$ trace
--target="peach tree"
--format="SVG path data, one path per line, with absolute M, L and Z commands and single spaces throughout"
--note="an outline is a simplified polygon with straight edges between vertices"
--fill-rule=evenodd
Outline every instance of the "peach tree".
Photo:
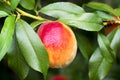
M 31 77 L 31 80 L 36 78 L 36 80 L 38 79 L 34 76 L 39 74 L 42 79 L 46 80 L 48 76 L 51 72 L 49 71 L 51 62 L 51 60 L 54 64 L 55 60 L 57 65 L 61 65 L 65 64 L 65 68 L 62 66 L 60 70 L 64 69 L 69 70 L 68 67 L 71 66 L 70 70 L 77 68 L 77 69 L 80 68 L 78 75 L 80 71 L 83 76 L 88 77 L 85 79 L 94 80 L 100 80 L 107 79 L 106 76 L 107 76 L 111 73 L 112 75 L 112 68 L 117 61 L 117 60 L 119 56 L 119 50 L 118 52 L 120 41 L 120 26 L 119 28 L 120 20 L 120 10 L 118 7 L 116 10 L 107 4 L 95 2 L 90 2 L 87 4 L 82 5 L 84 6 L 79 6 L 73 3 L 67 2 L 58 2 L 46 5 L 47 6 L 41 7 L 40 0 L 0 0 L 0 27 L 1 31 L 0 38 L 0 61 L 5 61 L 5 64 L 18 76 L 20 80 L 24 80 L 25 79 L 30 80 L 29 77 Z M 74 34 L 74 37 L 70 37 L 72 36 L 68 34 L 67 33 L 63 34 L 65 32 L 61 30 L 61 32 L 59 35 L 59 29 L 55 30 L 55 29 L 54 25 L 49 25 L 50 27 L 53 26 L 53 30 L 51 30 L 52 36 L 46 38 L 48 43 L 52 44 L 57 41 L 58 41 L 58 38 L 63 39 L 64 44 L 59 48 L 61 49 L 57 49 L 56 45 L 51 45 L 53 46 L 51 47 L 56 47 L 55 49 L 52 48 L 54 53 L 49 54 L 49 50 L 46 48 L 46 44 L 39 37 L 42 33 L 37 33 L 38 28 L 43 24 L 49 22 L 55 22 L 57 21 L 61 23 L 63 27 L 67 26 L 70 30 L 69 31 Z M 77 42 L 76 46 L 77 45 L 78 46 L 75 52 L 74 57 L 76 59 L 82 58 L 80 63 L 68 59 L 72 52 L 73 47 L 72 46 L 72 38 L 74 45 L 75 38 Z M 48 26 L 43 27 L 47 30 L 42 31 L 44 35 L 45 34 L 49 33 Z M 82 72 L 83 70 L 81 66 L 86 68 L 87 72 L 86 73 Z M 77 77 L 77 79 L 73 78 L 73 80 L 79 80 L 83 79 L 81 77 Z M 66 64 L 61 60 L 67 61 L 70 61 L 69 66 L 66 61 Z M 31 71 L 35 72 L 33 74 L 29 76 L 31 72 Z M 58 56 L 62 58 L 59 60 Z M 57 59 L 53 59 L 54 56 Z M 56 69 L 53 68 L 51 71 Z M 50 58 L 51 55 L 55 55 L 51 57 Z M 57 50 L 56 54 L 55 50 Z M 57 45 L 58 47 L 60 44 Z M 117 68 L 119 67 L 118 65 Z

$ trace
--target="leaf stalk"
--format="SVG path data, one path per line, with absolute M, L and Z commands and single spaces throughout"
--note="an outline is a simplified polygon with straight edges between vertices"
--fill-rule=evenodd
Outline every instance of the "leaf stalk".
M 15 9 L 24 16 L 25 16 L 38 20 L 47 20 L 39 16 L 35 16 L 26 12 L 25 12 L 22 10 L 18 8 Z

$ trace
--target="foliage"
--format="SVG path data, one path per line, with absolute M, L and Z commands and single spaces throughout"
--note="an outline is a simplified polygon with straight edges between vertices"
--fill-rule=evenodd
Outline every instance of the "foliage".
M 116 24 L 120 24 L 120 19 L 115 21 L 114 16 L 115 16 L 119 17 L 120 15 L 119 9 L 115 10 L 110 6 L 106 4 L 102 3 L 95 2 L 91 2 L 87 4 L 84 4 L 84 7 L 79 6 L 75 4 L 68 2 L 60 2 L 52 3 L 43 7 L 42 8 L 40 3 L 39 5 L 40 0 L 0 0 L 0 17 L 1 21 L 0 25 L 1 27 L 0 42 L 0 59 L 1 63 L 5 61 L 8 63 L 4 63 L 13 71 L 14 71 L 21 80 L 28 79 L 34 79 L 35 74 L 37 76 L 36 80 L 43 79 L 50 79 L 48 78 L 55 74 L 53 73 L 68 75 L 72 74 L 75 70 L 74 76 L 69 78 L 73 80 L 78 80 L 78 78 L 86 80 L 88 79 L 91 80 L 99 80 L 108 79 L 107 75 L 111 73 L 110 72 L 115 63 L 117 63 L 117 59 L 118 55 L 117 55 L 120 42 L 120 26 L 119 26 L 110 33 L 106 35 L 104 31 L 105 27 L 107 26 Z M 70 26 L 74 32 L 76 36 L 78 46 L 78 50 L 76 58 L 73 62 L 73 63 L 68 66 L 66 68 L 55 70 L 57 69 L 50 69 L 49 66 L 49 61 L 47 52 L 43 44 L 36 33 L 36 30 L 39 25 L 44 22 L 48 21 L 52 21 L 52 20 L 39 15 L 40 14 L 41 14 L 49 16 L 54 18 L 57 20 Z M 92 11 L 86 11 L 86 7 L 92 9 Z M 84 78 L 80 77 L 78 77 L 79 75 L 80 74 L 85 77 Z M 113 79 L 115 78 L 111 76 L 109 79 Z M 82 73 L 81 71 L 85 71 L 87 73 Z M 71 70 L 71 72 L 68 71 Z M 34 75 L 31 74 L 34 73 Z M 40 76 L 37 75 L 39 74 Z

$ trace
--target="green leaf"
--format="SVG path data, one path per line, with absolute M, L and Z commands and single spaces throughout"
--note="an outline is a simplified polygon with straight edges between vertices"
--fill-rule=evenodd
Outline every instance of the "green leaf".
M 113 16 L 106 13 L 100 11 L 96 11 L 97 15 L 100 17 L 104 20 L 114 20 L 114 17 Z
M 35 10 L 39 10 L 41 8 L 41 4 L 40 0 L 36 0 L 35 3 Z
M 30 10 L 34 9 L 35 4 L 35 0 L 20 0 L 20 5 L 24 8 Z
M 90 13 L 85 13 L 79 16 L 73 17 L 75 18 L 70 17 L 68 18 L 64 18 L 60 19 L 60 21 L 68 25 L 81 29 L 88 31 L 98 31 L 102 29 L 103 27 L 100 23 L 102 22 L 101 18 L 99 18 L 96 14 Z
M 43 78 L 41 79 L 41 77 L 42 75 L 38 72 L 32 69 L 30 69 L 29 72 L 28 76 L 23 80 L 34 80 L 35 79 L 36 80 L 43 80 Z
M 58 3 L 54 3 L 44 7 L 39 11 L 41 12 L 48 15 L 59 19 L 59 21 L 60 21 L 68 25 L 81 29 L 89 31 L 97 31 L 101 30 L 103 26 L 100 24 L 102 21 L 100 17 L 99 19 L 99 16 L 92 13 L 85 13 L 85 11 L 83 10 L 84 9 L 74 4 L 67 2 L 56 2 Z
M 50 16 L 52 16 L 58 18 L 70 17 L 74 17 L 75 15 L 79 15 L 85 12 L 86 11 L 82 10 L 84 9 L 72 3 L 66 2 L 59 2 L 51 4 L 50 4 L 42 8 L 40 11 L 41 12 Z
M 112 63 L 115 57 L 113 54 L 114 54 L 114 52 L 110 47 L 110 43 L 107 37 L 106 38 L 103 34 L 99 33 L 98 36 L 98 43 L 103 56 L 104 56 L 104 57 L 108 62 Z
M 119 16 L 120 16 L 120 8 L 117 8 L 115 11 L 116 15 Z
M 98 2 L 91 2 L 87 4 L 88 7 L 99 10 L 105 11 L 113 14 L 116 15 L 116 14 L 113 8 L 110 6 L 106 4 Z
M 112 63 L 110 63 L 107 61 L 106 60 L 102 55 L 101 50 L 98 48 L 97 48 L 91 57 L 89 61 L 89 79 L 92 80 L 103 80 L 106 75 L 107 75 L 110 70 L 111 66 L 112 68 Z
M 12 41 L 12 39 L 14 32 L 15 20 L 15 16 L 11 16 L 7 17 L 4 23 L 4 25 L 1 32 L 1 37 L 2 39 L 0 47 L 0 62 L 2 59 L 5 55 L 9 48 Z
M 24 59 L 18 46 L 18 44 L 16 40 L 16 39 L 15 35 L 14 38 L 12 42 L 11 46 L 7 54 L 8 62 L 8 66 L 18 75 L 21 80 L 25 79 L 27 76 L 29 72 L 29 68 L 28 65 L 27 65 L 25 60 Z
M 41 24 L 41 23 L 45 21 L 35 21 L 30 24 L 32 28 L 34 28 Z
M 110 70 L 111 66 L 112 67 L 114 60 L 113 58 L 111 61 L 111 62 L 107 60 L 106 59 L 105 55 L 106 55 L 103 51 L 103 49 L 101 52 L 102 47 L 101 49 L 97 48 L 91 57 L 89 61 L 89 74 L 90 80 L 103 80 Z M 109 47 L 112 48 L 108 51 L 111 51 L 111 49 L 115 52 L 116 52 L 118 47 L 120 43 L 120 35 L 119 37 L 120 33 L 120 27 L 117 28 L 117 29 L 112 32 L 107 36 L 110 42 L 110 45 L 107 44 L 109 44 L 108 41 L 108 40 L 103 43 L 101 41 L 102 41 L 107 39 L 105 38 L 101 38 L 101 40 L 99 43 L 99 45 L 102 45 L 107 47 L 108 49 Z M 116 53 L 114 53 L 114 55 L 112 57 L 116 56 Z M 109 56 L 108 58 L 110 58 Z
M 4 3 L 0 2 L 0 11 L 4 11 L 8 13 L 11 13 L 11 7 Z
M 78 46 L 82 54 L 85 58 L 87 60 L 88 60 L 93 51 L 93 45 L 91 44 L 89 39 L 84 35 L 80 32 L 76 32 L 76 35 Z M 86 47 L 86 45 L 87 45 L 87 46 Z
M 11 6 L 13 10 L 16 8 L 20 1 L 21 0 L 10 0 Z
M 0 18 L 3 17 L 9 16 L 7 15 L 9 14 L 4 11 L 0 11 Z
M 118 28 L 113 31 L 112 32 L 112 33 L 108 35 L 108 37 L 111 43 L 110 46 L 116 53 L 118 48 L 118 47 L 120 43 L 120 35 L 119 37 L 120 33 L 120 25 Z M 113 55 L 116 56 L 116 54 Z
M 49 66 L 48 54 L 47 54 L 46 50 L 43 45 L 37 34 L 36 34 L 29 24 L 24 21 L 20 19 L 16 22 L 16 35 L 19 47 L 20 47 L 20 51 L 21 50 L 24 57 L 27 62 L 31 68 L 42 73 L 43 73 L 44 77 L 46 77 L 48 68 Z

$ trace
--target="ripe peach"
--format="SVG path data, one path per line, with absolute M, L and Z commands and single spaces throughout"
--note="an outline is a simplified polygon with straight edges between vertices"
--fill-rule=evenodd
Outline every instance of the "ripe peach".
M 76 54 L 77 48 L 77 44 L 75 36 L 72 30 L 66 25 L 58 21 L 53 21 L 51 22 L 46 22 L 40 25 L 40 26 L 37 31 L 38 34 L 41 40 L 45 46 L 46 49 L 48 53 L 50 63 L 50 67 L 55 68 L 60 68 L 69 64 L 72 62 Z
M 49 80 L 68 80 L 67 76 L 61 75 L 57 75 L 53 77 Z

